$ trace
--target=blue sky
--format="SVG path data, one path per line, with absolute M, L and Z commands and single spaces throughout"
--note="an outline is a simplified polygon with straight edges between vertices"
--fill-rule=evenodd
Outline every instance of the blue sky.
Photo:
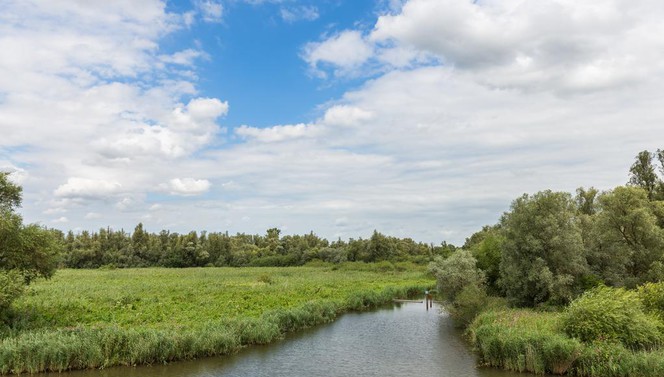
M 347 90 L 362 83 L 362 79 L 347 78 L 332 80 L 321 80 L 309 74 L 307 64 L 300 57 L 304 44 L 324 36 L 360 25 L 368 25 L 382 6 L 373 1 L 335 1 L 285 2 L 254 4 L 239 2 L 225 3 L 223 10 L 223 20 L 219 23 L 200 23 L 173 35 L 173 50 L 179 50 L 197 44 L 210 56 L 199 63 L 197 72 L 200 77 L 198 84 L 199 90 L 207 95 L 228 100 L 232 107 L 224 122 L 230 126 L 238 126 L 244 124 L 263 127 L 272 125 L 305 122 L 320 115 L 319 105 L 337 99 Z M 283 19 L 282 11 L 297 13 L 301 7 L 314 10 L 317 16 L 313 19 Z M 181 12 L 192 9 L 191 1 L 174 1 L 167 4 L 175 10 Z
M 419 241 L 460 243 L 484 225 L 495 223 L 518 195 L 548 189 L 570 192 L 584 185 L 606 190 L 627 183 L 629 167 L 640 150 L 664 148 L 662 93 L 664 82 L 664 2 L 615 0 L 476 0 L 299 1 L 295 0 L 88 0 L 8 0 L 0 3 L 0 169 L 24 187 L 24 220 L 64 230 L 94 230 L 107 226 L 131 230 L 140 221 L 149 231 L 169 230 L 179 232 L 195 230 L 259 233 L 276 226 L 285 234 L 314 232 L 326 238 L 369 237 L 374 230 Z

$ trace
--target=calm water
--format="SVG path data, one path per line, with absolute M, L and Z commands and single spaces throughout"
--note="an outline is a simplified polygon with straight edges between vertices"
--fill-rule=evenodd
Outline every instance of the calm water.
M 173 363 L 165 366 L 121 367 L 97 371 L 83 371 L 60 374 L 46 374 L 50 377 L 185 377 L 265 377 L 269 376 L 308 377 L 314 376 L 357 377 L 429 377 L 516 377 L 525 375 L 475 367 L 476 360 L 446 314 L 441 314 L 436 308 L 426 311 L 423 304 L 400 304 L 391 308 L 378 310 L 373 312 L 345 314 L 332 323 L 292 335 L 281 341 L 268 345 L 248 348 L 236 355 Z

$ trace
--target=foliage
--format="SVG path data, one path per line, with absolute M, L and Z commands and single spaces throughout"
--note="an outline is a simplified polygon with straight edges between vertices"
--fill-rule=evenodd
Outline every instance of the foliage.
M 437 284 L 438 290 L 444 294 L 449 301 L 454 301 L 459 293 L 466 287 L 473 285 L 478 287 L 483 285 L 485 278 L 483 272 L 477 268 L 477 261 L 468 250 L 460 249 L 447 258 L 437 257 L 429 264 L 429 269 L 437 279 Z
M 484 272 L 486 279 L 486 285 L 489 291 L 493 294 L 497 294 L 501 292 L 498 282 L 500 275 L 500 265 L 504 238 L 499 227 L 484 227 L 481 231 L 474 234 L 471 238 L 474 242 L 467 242 L 468 248 L 477 261 L 477 267 Z
M 35 372 L 155 363 L 235 352 L 242 346 L 267 343 L 279 338 L 285 333 L 331 321 L 340 313 L 350 310 L 365 310 L 388 302 L 395 298 L 409 298 L 434 284 L 420 265 L 405 271 L 371 270 L 373 264 L 363 264 L 361 271 L 350 264 L 333 267 L 250 268 L 144 269 L 87 270 L 62 270 L 51 280 L 37 282 L 29 287 L 29 292 L 16 302 L 16 310 L 31 314 L 18 320 L 0 342 L 0 373 Z
M 21 285 L 30 283 L 34 279 L 40 277 L 50 277 L 54 273 L 56 265 L 56 256 L 58 252 L 58 245 L 55 241 L 53 232 L 36 225 L 24 225 L 21 217 L 13 211 L 21 204 L 21 187 L 12 183 L 8 178 L 8 174 L 0 172 L 0 284 L 0 320 L 13 300 L 17 298 L 23 290 Z
M 23 278 L 16 270 L 4 271 L 0 270 L 0 313 L 2 313 L 9 307 L 11 303 L 23 293 L 25 286 Z M 0 316 L 0 322 L 2 319 Z
M 664 320 L 664 282 L 659 282 L 657 283 L 647 283 L 641 286 L 639 286 L 637 290 L 638 296 L 644 306 L 645 311 L 658 316 Z
M 518 371 L 528 371 L 540 374 L 547 373 L 594 377 L 659 377 L 664 375 L 664 350 L 648 351 L 634 351 L 626 348 L 619 343 L 604 342 L 582 343 L 578 340 L 567 336 L 560 328 L 561 314 L 537 312 L 525 309 L 519 310 L 491 310 L 481 313 L 470 326 L 467 332 L 479 354 L 481 364 Z
M 656 277 L 657 262 L 662 262 L 664 247 L 664 231 L 657 224 L 657 220 L 652 203 L 648 201 L 645 190 L 635 187 L 618 187 L 613 190 L 602 194 L 599 198 L 600 207 L 601 211 L 597 215 L 594 223 L 593 240 L 588 255 L 588 260 L 595 272 L 611 285 L 632 287 Z
M 618 288 L 599 287 L 585 293 L 570 304 L 562 318 L 562 327 L 566 334 L 586 342 L 600 341 L 619 342 L 628 348 L 637 349 L 652 349 L 662 344 L 664 336 L 661 332 L 663 325 L 658 319 L 645 313 L 643 305 L 636 292 Z
M 497 367 L 522 372 L 531 372 L 541 374 L 547 373 L 562 374 L 568 372 L 580 354 L 583 346 L 579 341 L 567 337 L 557 331 L 559 317 L 558 313 L 539 313 L 528 310 L 489 310 L 479 315 L 468 329 L 469 336 L 478 351 L 481 365 Z
M 459 327 L 467 327 L 479 313 L 486 309 L 489 299 L 485 290 L 483 287 L 475 284 L 471 284 L 466 286 L 461 290 L 452 303 L 446 306 L 451 316 Z
M 500 284 L 509 300 L 517 305 L 532 306 L 544 303 L 562 304 L 568 302 L 580 292 L 579 278 L 586 273 L 587 269 L 580 229 L 576 217 L 576 207 L 569 193 L 547 191 L 530 196 L 525 194 L 512 203 L 511 212 L 506 213 L 501 220 L 501 224 L 505 238 L 502 249 L 500 268 Z
M 662 183 L 656 172 L 655 166 L 653 164 L 653 160 L 656 156 L 649 151 L 645 150 L 638 153 L 634 162 L 629 171 L 630 175 L 629 183 L 634 186 L 644 189 L 647 194 L 648 199 L 651 200 L 655 198 L 658 194 L 658 190 Z
M 280 230 L 276 228 L 268 229 L 265 235 L 194 232 L 180 234 L 163 230 L 156 234 L 147 232 L 144 228 L 140 222 L 131 234 L 122 230 L 118 231 L 108 228 L 93 232 L 86 231 L 76 234 L 70 231 L 60 241 L 64 245 L 63 268 L 97 268 L 107 265 L 113 265 L 120 268 L 143 267 L 180 267 L 227 266 L 239 267 L 244 266 L 264 267 L 269 266 L 299 266 L 314 260 L 336 263 L 351 261 L 375 262 L 384 261 L 415 261 L 423 264 L 429 262 L 434 255 L 443 255 L 455 246 L 444 244 L 440 247 L 431 247 L 408 238 L 401 239 L 384 235 L 375 230 L 370 239 L 351 239 L 346 242 L 341 240 L 330 242 L 313 234 L 280 236 Z

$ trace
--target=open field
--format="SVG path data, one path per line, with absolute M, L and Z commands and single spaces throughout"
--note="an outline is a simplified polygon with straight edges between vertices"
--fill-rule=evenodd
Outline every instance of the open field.
M 15 309 L 21 319 L 14 322 L 14 329 L 5 329 L 0 345 L 0 372 L 9 373 L 75 369 L 164 362 L 233 352 L 246 345 L 270 342 L 288 332 L 330 321 L 343 311 L 367 309 L 391 300 L 416 295 L 434 284 L 423 268 L 414 266 L 347 264 L 340 267 L 243 268 L 149 269 L 106 270 L 60 270 L 50 281 L 42 281 L 30 286 L 28 294 L 16 302 Z

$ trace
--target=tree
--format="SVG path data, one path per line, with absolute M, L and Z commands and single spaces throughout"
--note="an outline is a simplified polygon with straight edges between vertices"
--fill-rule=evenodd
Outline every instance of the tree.
M 464 288 L 470 285 L 481 287 L 484 283 L 485 279 L 485 275 L 477 266 L 477 260 L 474 258 L 469 250 L 461 249 L 456 251 L 446 259 L 438 256 L 429 265 L 429 270 L 433 273 L 437 280 L 437 286 L 439 291 L 444 294 L 449 301 L 454 301 Z
M 582 239 L 576 216 L 576 206 L 569 193 L 547 191 L 539 192 L 532 196 L 525 194 L 512 203 L 511 210 L 502 217 L 501 222 L 504 238 L 502 249 L 500 268 L 500 284 L 509 300 L 518 305 L 533 306 L 544 303 L 561 304 L 568 302 L 581 292 L 581 278 L 587 271 Z
M 56 239 L 53 233 L 37 225 L 23 225 L 21 216 L 14 212 L 15 208 L 20 207 L 22 190 L 20 186 L 16 185 L 9 180 L 9 174 L 0 172 L 0 284 L 0 315 L 6 310 L 14 299 L 20 295 L 25 285 L 30 283 L 34 279 L 40 277 L 50 277 L 54 273 L 56 265 L 56 257 L 58 250 Z
M 654 155 L 647 150 L 639 152 L 634 163 L 630 168 L 630 175 L 629 184 L 635 186 L 643 188 L 646 192 L 649 200 L 655 199 L 662 184 L 662 182 L 656 172 L 655 167 L 653 164 Z M 664 155 L 658 149 L 657 156 L 660 161 L 664 161 Z
M 608 283 L 615 286 L 625 286 L 632 287 L 643 282 L 662 279 L 664 276 L 657 277 L 664 257 L 664 231 L 658 225 L 658 219 L 655 213 L 659 208 L 659 202 L 653 202 L 649 201 L 645 190 L 639 187 L 618 187 L 613 190 L 605 193 L 599 197 L 600 211 L 596 216 L 592 238 L 595 242 L 589 252 L 588 259 L 595 271 Z
M 592 187 L 588 189 L 584 189 L 583 187 L 579 187 L 576 191 L 576 195 L 575 200 L 579 213 L 586 215 L 594 215 L 596 212 L 596 199 L 599 192 L 596 188 Z
M 474 234 L 470 238 L 471 242 L 467 239 L 467 244 L 469 244 L 471 252 L 477 261 L 477 267 L 483 271 L 486 277 L 486 284 L 490 293 L 498 294 L 500 290 L 498 283 L 500 275 L 500 267 L 501 257 L 504 239 L 500 228 L 496 226 L 492 227 L 485 226 L 482 230 Z

